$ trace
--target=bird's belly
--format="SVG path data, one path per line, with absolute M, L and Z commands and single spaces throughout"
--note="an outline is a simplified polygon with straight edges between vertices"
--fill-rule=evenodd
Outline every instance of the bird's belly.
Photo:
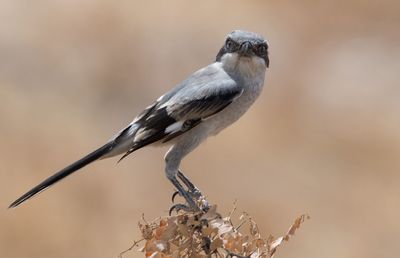
M 222 130 L 236 121 L 246 112 L 255 101 L 260 94 L 262 89 L 262 84 L 258 85 L 254 85 L 251 90 L 244 91 L 242 95 L 227 107 L 223 110 L 217 114 L 207 119 L 203 122 L 205 127 L 207 127 L 209 135 L 214 135 L 218 133 Z

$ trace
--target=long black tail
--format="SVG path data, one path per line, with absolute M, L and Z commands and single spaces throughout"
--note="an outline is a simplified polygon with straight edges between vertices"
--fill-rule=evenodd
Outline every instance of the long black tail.
M 110 142 L 89 154 L 77 161 L 58 172 L 53 175 L 45 180 L 41 183 L 26 193 L 10 204 L 9 208 L 13 208 L 19 205 L 23 202 L 29 199 L 37 194 L 42 191 L 43 191 L 52 185 L 64 178 L 92 162 L 97 160 L 106 154 L 111 151 L 114 146 L 114 142 Z

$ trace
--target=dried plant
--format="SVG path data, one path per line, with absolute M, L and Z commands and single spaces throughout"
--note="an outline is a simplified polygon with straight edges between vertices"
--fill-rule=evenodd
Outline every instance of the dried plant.
M 143 237 L 140 241 L 135 241 L 131 247 L 120 254 L 120 258 L 127 252 L 138 246 L 139 243 L 144 241 L 144 245 L 138 250 L 143 252 L 145 257 L 158 258 L 168 258 L 191 257 L 199 258 L 206 257 L 234 257 L 241 258 L 245 257 L 254 258 L 260 258 L 273 257 L 277 249 L 282 243 L 290 238 L 305 220 L 310 217 L 307 215 L 302 215 L 297 218 L 291 226 L 286 234 L 277 238 L 270 235 L 267 239 L 262 238 L 256 223 L 247 213 L 242 213 L 239 217 L 239 225 L 235 226 L 232 219 L 236 210 L 236 206 L 227 217 L 222 217 L 217 211 L 217 206 L 213 206 L 206 212 L 199 212 L 197 213 L 181 211 L 176 215 L 160 218 L 148 223 L 142 216 L 142 222 L 137 223 Z

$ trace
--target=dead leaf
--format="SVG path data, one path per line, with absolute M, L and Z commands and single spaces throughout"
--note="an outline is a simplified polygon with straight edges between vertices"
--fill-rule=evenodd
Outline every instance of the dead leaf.
M 206 258 L 213 254 L 217 257 L 224 257 L 228 254 L 239 257 L 262 258 L 266 258 L 271 257 L 275 254 L 277 249 L 284 241 L 288 241 L 290 237 L 294 235 L 301 225 L 310 216 L 306 215 L 299 216 L 290 227 L 286 234 L 277 238 L 270 236 L 267 240 L 263 240 L 256 222 L 245 212 L 240 215 L 239 222 L 239 226 L 233 225 L 231 218 L 227 217 L 223 218 L 217 211 L 217 207 L 213 206 L 205 213 L 196 213 L 181 211 L 178 215 L 161 218 L 148 222 L 143 219 L 144 224 L 138 223 L 139 228 L 145 242 L 143 248 L 139 249 L 148 258 L 178 258 L 183 257 Z M 243 230 L 241 227 L 250 229 Z M 232 216 L 233 212 L 228 215 Z
M 304 215 L 299 216 L 291 226 L 288 231 L 284 236 L 279 237 L 276 239 L 275 239 L 271 236 L 269 237 L 267 241 L 268 247 L 268 251 L 271 257 L 272 258 L 278 247 L 282 244 L 284 240 L 289 242 L 289 238 L 294 235 L 296 231 L 304 221 L 306 217 L 307 219 L 311 218 L 307 215 L 302 214 Z

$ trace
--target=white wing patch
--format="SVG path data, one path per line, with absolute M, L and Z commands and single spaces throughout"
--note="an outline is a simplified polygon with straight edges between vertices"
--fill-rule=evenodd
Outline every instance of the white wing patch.
M 153 131 L 152 129 L 144 128 L 140 128 L 136 133 L 134 138 L 134 142 L 137 142 L 143 140 L 150 135 Z
M 165 94 L 161 96 L 157 99 L 157 102 L 161 102 L 162 98 L 166 95 Z
M 128 135 L 133 135 L 136 131 L 138 127 L 138 124 L 132 123 L 131 123 L 129 127 Z
M 168 134 L 177 132 L 181 130 L 184 123 L 184 121 L 178 121 L 174 123 L 169 126 L 165 129 L 165 133 L 167 133 Z

